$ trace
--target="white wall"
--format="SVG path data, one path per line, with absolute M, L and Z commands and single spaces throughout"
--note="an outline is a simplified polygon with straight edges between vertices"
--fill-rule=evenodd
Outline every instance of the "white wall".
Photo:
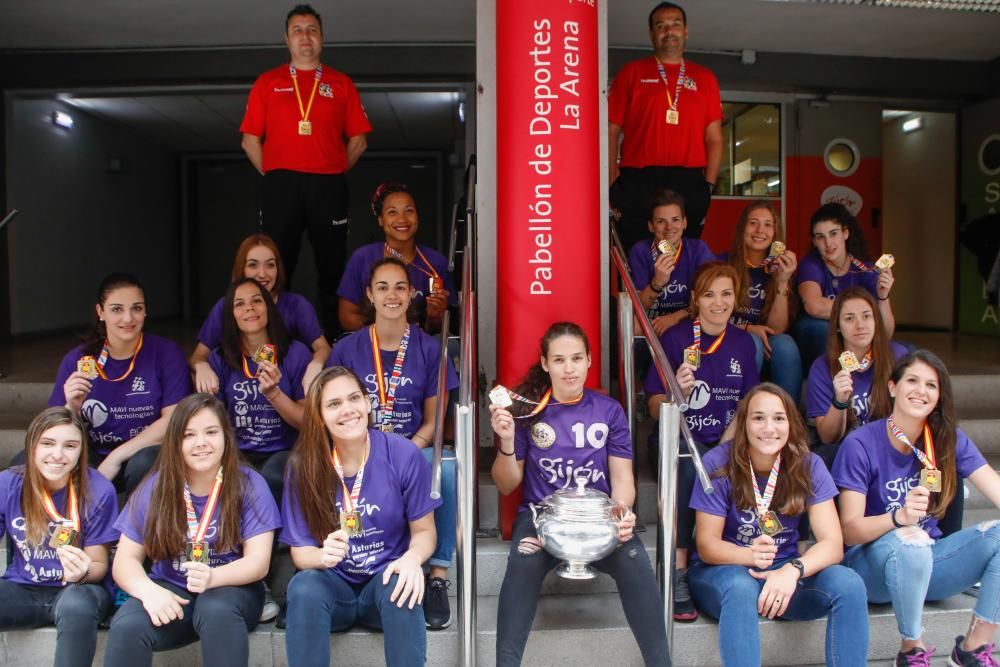
M 149 144 L 117 127 L 51 100 L 7 99 L 7 203 L 21 212 L 9 227 L 11 326 L 13 335 L 84 325 L 89 321 L 99 282 L 110 271 L 130 271 L 146 285 L 147 310 L 152 317 L 177 314 L 180 310 L 179 248 L 177 168 L 174 156 L 167 149 Z M 76 124 L 70 131 L 54 126 L 49 118 L 56 108 L 69 112 Z M 111 159 L 121 160 L 121 172 L 113 173 L 108 167 Z
M 956 222 L 956 122 L 953 113 L 920 113 L 924 124 L 922 129 L 906 134 L 902 132 L 902 123 L 913 116 L 904 116 L 883 124 L 883 248 L 897 258 L 894 274 L 896 280 L 892 293 L 893 310 L 898 324 L 951 328 L 954 307 Z

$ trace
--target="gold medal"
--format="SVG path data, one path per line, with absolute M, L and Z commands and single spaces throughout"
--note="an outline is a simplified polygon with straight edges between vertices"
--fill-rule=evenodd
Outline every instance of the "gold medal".
M 347 534 L 348 538 L 355 537 L 363 534 L 363 527 L 360 512 L 356 510 L 349 512 L 340 511 L 340 519 L 341 529 Z
M 92 380 L 98 378 L 97 366 L 95 358 L 92 356 L 87 355 L 80 358 L 77 363 L 77 371 L 82 374 L 88 379 Z
M 890 268 L 894 265 L 895 260 L 892 254 L 882 254 L 879 258 L 875 263 L 875 267 L 879 270 L 884 270 Z
M 926 468 L 926 467 L 921 470 L 920 477 L 920 486 L 924 487 L 931 492 L 940 492 L 942 487 L 941 480 L 941 474 L 939 470 L 935 468 Z
M 70 525 L 66 524 L 62 524 L 55 529 L 52 534 L 48 543 L 51 548 L 57 549 L 61 547 L 70 546 L 74 545 L 79 533 Z
M 767 511 L 759 516 L 757 522 L 760 529 L 763 534 L 772 537 L 782 531 L 783 527 L 775 512 L 771 511 Z
M 259 365 L 264 360 L 274 365 L 276 358 L 276 349 L 274 345 L 270 344 L 261 344 L 256 350 L 253 356 L 253 361 Z
M 685 357 L 684 355 L 685 362 L 692 366 L 696 369 L 700 368 L 701 358 L 701 351 L 699 347 L 691 346 L 685 349 Z
M 666 124 L 677 125 L 679 124 L 679 112 L 674 109 L 668 109 L 666 113 Z
M 496 405 L 502 408 L 507 408 L 511 406 L 513 402 L 507 389 L 502 385 L 498 385 L 489 392 L 489 398 L 492 404 Z
M 210 549 L 206 541 L 190 541 L 186 543 L 185 554 L 186 560 L 190 562 L 194 562 L 206 564 L 210 564 L 209 558 L 210 554 Z
M 847 350 L 839 355 L 838 359 L 842 369 L 850 373 L 861 369 L 861 365 L 856 356 L 853 352 Z
M 383 423 L 378 425 L 378 429 L 383 432 L 388 433 L 393 433 L 393 425 L 390 423 Z
M 662 254 L 674 254 L 675 250 L 673 246 L 666 240 L 664 239 L 657 242 L 657 247 L 658 251 Z
M 429 280 L 429 293 L 432 294 L 441 290 L 444 288 L 444 284 L 441 278 L 436 276 L 432 276 Z
M 311 121 L 307 120 L 300 120 L 298 123 L 298 134 L 300 135 L 307 136 L 312 134 L 312 125 Z

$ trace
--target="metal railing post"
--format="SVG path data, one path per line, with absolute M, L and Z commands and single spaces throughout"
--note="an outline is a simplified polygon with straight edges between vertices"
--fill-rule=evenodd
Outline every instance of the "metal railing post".
M 632 303 L 626 293 L 619 293 L 618 300 L 618 331 L 621 371 L 622 394 L 629 428 L 630 437 L 633 444 L 633 479 L 638 480 L 638 458 L 635 445 L 636 440 L 635 377 L 635 369 L 633 339 L 633 314 Z M 634 504 L 633 511 L 638 515 L 639 501 L 639 496 L 637 492 Z
M 439 365 L 437 371 L 437 383 L 436 387 L 437 401 L 435 413 L 435 427 L 433 441 L 432 475 L 430 497 L 438 500 L 441 496 L 441 465 L 445 420 L 447 412 L 448 393 L 447 386 L 448 347 L 450 319 L 450 313 L 446 308 L 442 320 Z
M 673 650 L 674 629 L 672 592 L 673 586 L 673 556 L 677 519 L 677 476 L 679 456 L 680 410 L 676 404 L 664 402 L 660 405 L 659 420 L 659 433 L 660 451 L 658 477 L 659 503 L 660 507 L 658 526 L 658 560 L 661 590 L 664 602 L 664 616 L 670 650 Z
M 459 666 L 474 667 L 477 661 L 476 628 L 477 624 L 476 585 L 476 555 L 474 502 L 476 491 L 476 471 L 475 449 L 477 445 L 474 426 L 475 404 L 456 406 L 455 420 L 456 432 L 456 456 L 458 493 L 456 554 L 459 639 Z

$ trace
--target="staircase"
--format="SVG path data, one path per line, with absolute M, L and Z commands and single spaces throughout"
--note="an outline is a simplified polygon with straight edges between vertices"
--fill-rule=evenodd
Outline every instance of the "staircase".
M 604 574 L 590 582 L 572 582 L 550 575 L 545 584 L 524 661 L 525 665 L 576 665 L 583 664 L 642 665 L 639 652 L 624 618 L 613 581 Z M 1000 375 L 961 373 L 952 377 L 962 427 L 994 466 L 1000 469 Z M 510 544 L 495 537 L 481 537 L 477 543 L 478 643 L 479 665 L 494 664 L 497 602 Z M 760 622 L 764 665 L 823 665 L 825 620 L 810 622 Z M 0 467 L 6 467 L 11 457 L 23 447 L 24 431 L 32 416 L 45 406 L 52 382 L 0 380 Z M 0 663 L 30 667 L 52 665 L 55 645 L 55 628 L 0 632 Z M 956 635 L 965 633 L 974 599 L 964 594 L 925 608 L 926 638 L 947 656 Z M 675 624 L 673 655 L 677 665 L 718 665 L 716 623 L 701 619 L 693 624 Z M 382 638 L 378 633 L 357 629 L 330 637 L 337 665 L 383 665 Z M 871 634 L 869 664 L 887 664 L 899 648 L 894 619 L 890 607 L 872 605 L 869 611 Z M 645 465 L 644 445 L 640 444 L 639 522 L 647 527 L 641 535 L 651 561 L 655 561 L 656 484 Z M 251 634 L 251 665 L 285 665 L 285 633 L 266 623 Z M 428 633 L 428 665 L 455 665 L 458 651 L 458 633 L 454 624 L 446 630 Z M 497 492 L 487 472 L 480 475 L 480 529 L 488 534 L 496 534 Z M 1000 516 L 987 499 L 970 486 L 965 515 L 965 526 Z M 156 666 L 201 664 L 200 647 L 196 644 L 156 656 Z M 99 632 L 96 665 L 102 662 L 106 632 Z M 452 597 L 453 618 L 458 604 Z

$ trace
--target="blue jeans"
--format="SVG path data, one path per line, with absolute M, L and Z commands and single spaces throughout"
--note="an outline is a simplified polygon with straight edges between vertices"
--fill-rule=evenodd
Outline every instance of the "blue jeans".
M 777 334 L 767 336 L 772 352 L 770 360 L 765 360 L 764 347 L 760 338 L 756 336 L 751 336 L 756 349 L 756 358 L 757 368 L 762 377 L 766 366 L 768 377 L 776 384 L 789 393 L 795 403 L 798 403 L 801 397 L 801 388 L 803 377 L 803 369 L 798 347 L 794 339 L 789 334 Z
M 132 597 L 123 604 L 112 620 L 105 651 L 104 667 L 134 667 L 138 665 L 152 665 L 152 652 L 175 649 L 192 643 L 201 639 L 202 664 L 216 666 L 246 666 L 249 660 L 249 634 L 258 624 L 264 601 L 264 586 L 260 582 L 239 586 L 226 586 L 210 589 L 200 594 L 194 594 L 171 583 L 156 581 L 155 583 L 188 600 L 188 604 L 182 606 L 184 617 L 162 626 L 154 626 L 140 599 Z
M 924 600 L 936 601 L 955 595 L 977 582 L 982 582 L 975 609 L 976 616 L 989 623 L 1000 623 L 1000 522 L 993 521 L 964 529 L 947 537 L 933 541 L 921 530 L 896 529 L 869 543 L 852 547 L 845 555 L 844 564 L 858 572 L 867 586 L 869 599 L 875 603 L 891 602 L 896 617 L 898 630 L 904 639 L 917 640 L 924 634 L 921 621 Z
M 95 584 L 56 586 L 24 585 L 0 579 L 0 599 L 4 600 L 0 608 L 0 630 L 19 628 L 35 628 L 54 624 L 57 630 L 56 647 L 54 662 L 55 667 L 88 667 L 92 664 L 96 648 L 98 624 L 107 614 L 111 607 L 110 594 L 103 586 Z
M 441 467 L 441 494 L 442 504 L 434 513 L 435 526 L 437 535 L 437 542 L 435 550 L 428 562 L 432 566 L 448 568 L 451 564 L 456 541 L 457 495 L 456 460 L 454 452 L 445 448 L 442 452 Z M 429 446 L 422 449 L 422 453 L 429 463 L 433 463 L 433 447 Z
M 781 620 L 811 620 L 828 616 L 825 647 L 827 665 L 849 666 L 866 665 L 869 633 L 867 602 L 864 583 L 856 573 L 842 566 L 834 565 L 801 580 Z M 722 662 L 726 667 L 746 665 L 756 667 L 761 665 L 759 623 L 757 604 L 764 582 L 750 577 L 747 567 L 735 565 L 708 565 L 699 560 L 689 568 L 688 581 L 693 599 L 698 609 L 719 621 L 719 645 Z M 785 564 L 787 560 L 773 564 L 772 570 Z
M 828 320 L 817 319 L 801 312 L 792 328 L 792 334 L 798 345 L 803 370 L 807 373 L 815 359 L 825 353 L 828 333 L 830 324 Z
M 401 608 L 389 600 L 398 578 L 394 574 L 387 585 L 382 584 L 383 571 L 376 572 L 366 584 L 352 585 L 331 569 L 312 569 L 299 572 L 292 579 L 288 588 L 286 655 L 290 667 L 314 666 L 326 667 L 330 665 L 330 632 L 345 632 L 358 623 L 384 632 L 384 656 L 387 667 L 424 665 L 426 657 L 426 634 L 424 614 L 422 604 L 410 609 L 405 605 Z

